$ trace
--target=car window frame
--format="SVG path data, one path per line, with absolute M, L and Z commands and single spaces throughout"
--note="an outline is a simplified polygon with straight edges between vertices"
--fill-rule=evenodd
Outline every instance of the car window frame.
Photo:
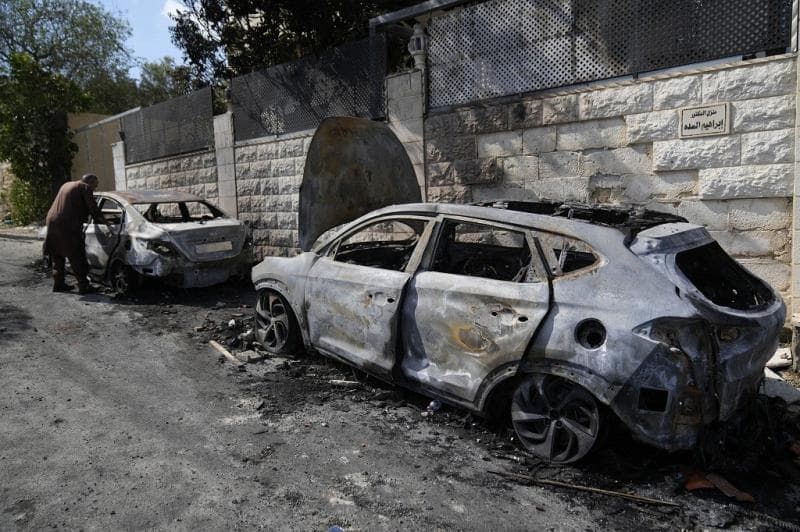
M 106 196 L 99 196 L 99 200 L 97 203 L 99 209 L 103 212 L 102 202 L 107 201 L 112 203 L 117 206 L 120 212 L 121 212 L 120 219 L 118 224 L 111 224 L 114 225 L 124 225 L 126 217 L 126 211 L 123 205 L 118 201 L 113 198 Z
M 508 283 L 516 285 L 523 283 L 527 284 L 548 283 L 552 280 L 549 267 L 541 255 L 539 241 L 532 233 L 530 227 L 522 226 L 480 218 L 448 214 L 441 214 L 436 217 L 435 233 L 429 240 L 427 248 L 421 260 L 420 271 L 476 278 L 494 282 Z M 497 227 L 499 229 L 521 233 L 524 237 L 531 256 L 531 266 L 536 274 L 537 280 L 531 281 L 523 279 L 519 281 L 497 279 L 453 273 L 439 272 L 432 268 L 437 250 L 444 235 L 444 229 L 446 221 L 452 221 Z
M 407 273 L 414 273 L 419 266 L 423 254 L 435 225 L 435 217 L 417 214 L 411 214 L 407 215 L 399 214 L 389 214 L 367 220 L 349 229 L 345 232 L 337 236 L 328 244 L 318 252 L 319 257 L 341 264 L 348 264 L 355 266 L 370 268 L 387 271 L 399 271 Z M 393 270 L 371 266 L 356 264 L 352 264 L 334 260 L 340 244 L 351 236 L 371 225 L 393 221 L 401 221 L 410 219 L 424 221 L 426 224 L 404 269 L 402 270 Z
M 606 262 L 605 256 L 598 251 L 596 247 L 588 243 L 585 239 L 553 231 L 545 230 L 531 226 L 529 229 L 532 233 L 545 233 L 552 236 L 567 239 L 579 241 L 592 250 L 593 254 L 596 258 L 595 262 L 582 268 L 565 273 L 558 274 L 550 269 L 550 263 L 545 255 L 542 257 L 542 261 L 546 268 L 548 274 L 553 282 L 563 279 L 569 279 L 589 273 L 603 266 Z M 534 236 L 541 246 L 541 253 L 547 255 L 542 241 Z M 555 251 L 550 249 L 549 253 L 555 258 Z M 557 262 L 561 262 L 559 258 Z

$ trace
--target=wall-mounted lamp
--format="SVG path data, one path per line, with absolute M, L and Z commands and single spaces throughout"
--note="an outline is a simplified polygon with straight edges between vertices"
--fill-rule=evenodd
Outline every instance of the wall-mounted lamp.
M 417 70 L 425 70 L 425 58 L 427 46 L 427 38 L 423 25 L 416 23 L 413 28 L 413 32 L 408 45 L 408 49 L 414 60 L 414 65 Z

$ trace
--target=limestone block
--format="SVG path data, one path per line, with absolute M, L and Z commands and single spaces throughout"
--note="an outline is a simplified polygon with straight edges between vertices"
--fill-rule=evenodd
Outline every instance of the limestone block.
M 455 182 L 459 184 L 482 184 L 495 183 L 501 180 L 503 172 L 502 165 L 497 158 L 488 158 L 477 160 L 459 160 L 454 162 L 452 166 Z
M 665 80 L 661 80 L 653 82 L 653 107 L 656 110 L 667 109 L 672 109 L 680 107 L 699 106 L 702 101 L 702 77 L 699 75 L 689 75 Z
M 472 201 L 477 202 L 487 202 L 512 198 L 519 200 L 528 200 L 535 201 L 539 199 L 531 192 L 515 184 L 494 184 L 492 185 L 475 185 L 471 187 Z
M 278 193 L 282 195 L 291 194 L 299 192 L 300 184 L 300 180 L 295 177 L 297 176 L 286 176 L 277 178 L 278 184 Z
M 451 136 L 455 134 L 457 120 L 455 113 L 450 112 L 445 114 L 431 115 L 426 118 L 424 123 L 426 139 L 434 139 L 435 138 Z
M 794 129 L 784 129 L 743 134 L 741 138 L 742 164 L 761 164 L 786 163 L 794 161 Z
M 517 155 L 522 154 L 522 143 L 523 135 L 522 131 L 506 131 L 506 132 L 478 135 L 477 140 L 477 149 L 478 157 L 482 158 L 491 157 L 499 157 Z
M 535 156 L 518 156 L 514 157 L 508 157 L 503 160 L 504 183 L 509 184 L 514 184 L 523 185 L 525 182 L 535 180 L 539 178 L 539 158 Z
M 527 100 L 509 106 L 509 129 L 526 129 L 542 125 L 543 117 L 543 104 L 542 100 Z
M 730 229 L 729 218 L 729 214 L 727 202 L 713 200 L 709 201 L 693 200 L 685 200 L 680 203 L 677 208 L 676 214 L 685 218 L 691 223 L 704 226 L 710 231 L 725 231 Z
M 281 163 L 278 161 L 262 160 L 258 160 L 250 164 L 250 176 L 253 178 L 265 178 L 270 177 L 274 175 L 273 170 L 273 165 Z
M 581 169 L 581 175 L 586 176 L 601 174 L 621 175 L 626 174 L 645 174 L 651 171 L 652 163 L 650 154 L 645 146 L 636 146 L 596 151 L 584 154 Z
M 237 164 L 240 163 L 253 162 L 256 158 L 256 146 L 245 146 L 243 147 L 239 147 L 235 149 L 235 159 Z
M 702 90 L 704 103 L 708 103 L 757 98 L 789 94 L 794 91 L 795 85 L 794 60 L 781 60 L 772 62 L 750 65 L 708 73 L 702 76 Z
M 277 159 L 281 157 L 280 152 L 281 147 L 279 142 L 266 142 L 268 143 L 263 143 L 256 146 L 254 148 L 256 154 L 255 157 L 260 160 L 268 160 Z
M 728 207 L 731 227 L 737 230 L 777 230 L 790 228 L 792 218 L 792 201 L 788 198 L 762 198 L 758 199 L 751 199 L 733 200 L 726 202 Z
M 279 229 L 293 230 L 297 229 L 297 213 L 277 213 L 276 217 L 277 225 L 276 227 L 281 228 Z
M 568 177 L 578 177 L 580 174 L 580 154 L 577 152 L 552 152 L 539 155 L 539 174 L 541 179 L 546 179 Z
M 426 144 L 426 158 L 427 162 L 440 162 L 475 159 L 477 157 L 476 136 L 458 136 L 442 137 L 434 139 L 429 139 Z
M 543 125 L 571 122 L 578 120 L 579 111 L 578 94 L 572 94 L 570 95 L 558 96 L 544 99 L 542 103 L 542 121 Z
M 636 202 L 648 201 L 652 199 L 663 200 L 678 200 L 684 197 L 694 195 L 697 181 L 697 171 L 678 171 L 676 172 L 661 172 L 655 175 L 647 174 L 634 174 L 625 176 L 626 197 L 631 201 Z
M 789 290 L 791 283 L 791 266 L 785 263 L 769 259 L 740 259 L 740 263 L 758 277 L 764 280 L 780 293 Z
M 428 201 L 432 202 L 455 203 L 468 203 L 472 201 L 470 187 L 466 186 L 454 185 L 455 186 L 433 187 L 428 187 Z
M 278 178 L 270 177 L 269 178 L 261 179 L 261 194 L 266 195 L 272 196 L 278 194 L 280 184 Z
M 653 88 L 651 84 L 641 83 L 622 87 L 602 89 L 580 94 L 579 99 L 579 118 L 583 120 L 621 116 L 651 111 L 653 106 Z
M 388 100 L 417 95 L 421 94 L 422 87 L 421 84 L 421 71 L 413 71 L 391 76 L 386 78 L 386 92 Z
M 305 155 L 303 138 L 298 138 L 296 139 L 290 139 L 282 141 L 279 148 L 279 157 L 284 158 L 299 157 Z
M 290 159 L 281 159 L 275 160 L 271 162 L 271 175 L 274 177 L 278 177 L 289 176 L 295 174 L 295 164 L 294 159 L 288 158 Z
M 387 107 L 387 116 L 390 121 L 400 121 L 408 119 L 421 118 L 424 113 L 424 103 L 422 97 L 417 95 L 389 100 Z
M 572 201 L 587 202 L 589 199 L 589 178 L 577 177 L 562 177 L 564 178 L 542 179 L 525 183 L 525 189 L 534 195 L 536 199 L 540 200 L 563 201 Z
M 556 147 L 556 126 L 541 127 L 523 130 L 522 145 L 522 152 L 525 154 L 536 154 L 555 151 Z
M 230 180 L 229 169 L 233 169 L 237 179 L 249 179 L 253 177 L 252 168 L 251 163 L 243 163 L 236 165 L 225 165 L 220 167 L 220 172 L 219 176 L 220 180 Z
M 770 98 L 733 102 L 731 112 L 734 132 L 764 131 L 769 130 L 784 129 L 793 127 L 795 122 L 795 96 L 781 96 Z
M 259 195 L 261 192 L 261 180 L 257 179 L 243 179 L 237 181 L 237 185 L 238 195 L 242 196 Z
M 786 232 L 780 231 L 746 231 L 742 232 L 724 231 L 709 231 L 710 235 L 715 238 L 727 253 L 735 257 L 748 257 L 769 256 L 775 253 L 780 253 L 787 242 L 787 237 Z
M 422 139 L 424 128 L 422 118 L 418 118 L 397 122 L 393 122 L 389 124 L 390 127 L 399 141 L 403 143 L 410 142 L 419 141 Z
M 445 163 L 432 163 L 427 165 L 428 179 L 429 186 L 437 186 L 453 185 L 455 182 L 452 167 L 452 163 L 447 162 Z
M 459 134 L 477 134 L 494 132 L 507 130 L 509 114 L 508 107 L 503 105 L 481 105 L 456 111 L 456 128 L 455 132 Z
M 216 198 L 218 195 L 218 183 L 206 183 L 205 186 L 205 198 Z
M 602 148 L 623 146 L 627 144 L 626 125 L 624 118 L 613 118 L 609 119 L 565 124 L 557 126 L 557 140 L 556 149 L 560 151 L 574 151 L 592 148 Z
M 658 140 L 663 140 L 674 139 L 678 137 L 679 123 L 679 115 L 677 111 L 672 110 L 647 113 L 643 113 L 626 116 L 625 121 L 627 128 L 627 134 L 628 142 L 632 144 L 639 143 L 652 142 Z
M 779 164 L 775 165 L 746 166 L 726 168 L 712 168 L 699 171 L 698 184 L 698 195 L 707 199 L 757 198 L 772 197 L 791 197 L 793 191 L 794 169 L 792 164 Z
M 653 169 L 657 171 L 709 168 L 737 165 L 740 160 L 740 140 L 738 136 L 718 136 L 705 138 L 659 141 L 653 143 Z

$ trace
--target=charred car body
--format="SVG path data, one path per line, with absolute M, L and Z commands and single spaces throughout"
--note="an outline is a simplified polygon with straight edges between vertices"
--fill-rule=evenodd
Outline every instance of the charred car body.
M 785 307 L 779 295 L 729 257 L 703 227 L 690 224 L 681 218 L 655 212 L 545 203 L 502 202 L 488 205 L 407 204 L 376 210 L 320 238 L 311 250 L 292 258 L 266 258 L 251 271 L 257 291 L 256 332 L 258 340 L 272 352 L 285 352 L 298 342 L 378 376 L 474 411 L 492 414 L 495 406 L 510 403 L 512 422 L 521 442 L 534 454 L 552 462 L 567 463 L 583 458 L 594 446 L 611 410 L 640 441 L 668 450 L 691 449 L 705 425 L 729 419 L 747 394 L 756 391 L 785 319 Z
M 158 278 L 180 287 L 204 287 L 223 282 L 233 275 L 246 275 L 252 263 L 252 247 L 247 228 L 239 221 L 226 215 L 218 208 L 199 197 L 192 194 L 158 191 L 95 192 L 95 198 L 101 211 L 111 223 L 110 227 L 90 221 L 85 226 L 84 234 L 87 259 L 92 277 L 108 283 L 119 292 L 127 292 L 143 277 Z

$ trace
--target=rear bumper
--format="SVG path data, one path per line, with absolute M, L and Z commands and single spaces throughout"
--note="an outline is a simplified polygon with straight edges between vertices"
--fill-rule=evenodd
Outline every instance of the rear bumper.
M 140 274 L 147 277 L 158 278 L 171 285 L 186 288 L 200 288 L 222 283 L 234 276 L 248 276 L 252 266 L 252 254 L 245 251 L 236 257 L 219 261 L 201 262 L 192 262 L 180 259 L 160 258 L 146 266 L 134 266 L 133 268 Z

